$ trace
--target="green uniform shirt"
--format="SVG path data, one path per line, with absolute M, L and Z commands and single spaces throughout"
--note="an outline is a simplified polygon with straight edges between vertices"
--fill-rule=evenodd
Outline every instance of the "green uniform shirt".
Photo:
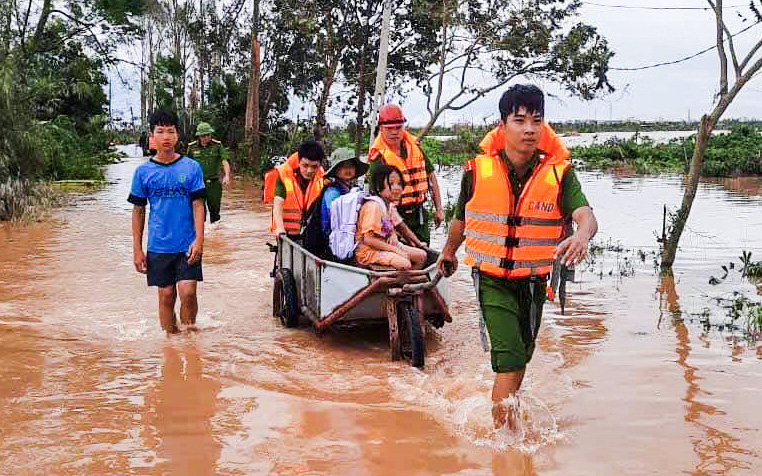
M 561 188 L 561 210 L 564 215 L 569 216 L 578 208 L 588 206 L 588 202 L 582 190 L 581 185 L 573 169 L 569 169 L 562 179 Z M 535 168 L 539 161 L 539 151 L 531 158 L 524 176 L 519 177 L 511 162 L 506 157 L 504 151 L 500 151 L 501 158 L 509 168 L 509 179 L 512 189 L 513 196 L 518 199 L 524 187 L 531 176 Z M 455 218 L 459 220 L 464 220 L 466 203 L 472 198 L 474 189 L 473 184 L 473 171 L 466 171 L 462 177 L 460 193 L 455 213 Z
M 203 148 L 198 140 L 189 144 L 187 155 L 200 163 L 203 170 L 205 180 L 214 179 L 218 179 L 220 176 L 222 164 L 223 161 L 229 161 L 229 152 L 220 142 L 213 140 Z

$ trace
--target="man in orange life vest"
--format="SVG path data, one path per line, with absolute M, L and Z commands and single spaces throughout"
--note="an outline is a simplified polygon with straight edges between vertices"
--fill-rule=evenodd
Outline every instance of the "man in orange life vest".
M 488 331 L 492 366 L 495 376 L 492 394 L 493 407 L 492 412 L 496 427 L 506 425 L 514 429 L 517 417 L 515 400 L 505 400 L 514 396 L 521 386 L 527 364 L 532 356 L 546 294 L 546 282 L 556 259 L 569 266 L 579 263 L 588 252 L 588 242 L 597 231 L 597 223 L 568 158 L 568 151 L 555 134 L 542 140 L 547 131 L 544 119 L 544 95 L 535 85 L 515 85 L 505 92 L 499 102 L 502 134 L 493 134 L 492 143 L 483 146 L 485 153 L 466 162 L 455 218 L 451 222 L 447 241 L 441 254 L 439 266 L 445 276 L 450 276 L 457 267 L 456 252 L 462 242 L 467 243 L 464 263 L 471 266 L 484 330 Z M 576 231 L 564 239 L 563 228 L 570 218 L 577 226 Z M 487 340 L 483 331 L 482 338 L 486 348 Z M 539 149 L 541 143 L 547 150 Z
M 422 242 L 429 243 L 430 233 L 427 214 L 424 205 L 430 189 L 434 204 L 434 222 L 437 227 L 444 219 L 444 213 L 441 202 L 441 195 L 432 164 L 425 155 L 419 145 L 417 139 L 404 128 L 405 118 L 399 106 L 392 104 L 385 104 L 379 110 L 379 134 L 370 146 L 368 158 L 370 167 L 367 175 L 372 176 L 374 170 L 381 163 L 396 166 L 403 174 L 404 187 L 401 200 L 397 208 L 405 223 Z
M 273 203 L 273 217 L 271 229 L 276 236 L 285 232 L 291 239 L 299 239 L 307 213 L 315 199 L 319 196 L 324 184 L 322 163 L 325 159 L 325 154 L 321 145 L 313 140 L 307 140 L 300 145 L 298 151 L 289 156 L 285 163 L 277 167 L 278 175 L 276 182 Z

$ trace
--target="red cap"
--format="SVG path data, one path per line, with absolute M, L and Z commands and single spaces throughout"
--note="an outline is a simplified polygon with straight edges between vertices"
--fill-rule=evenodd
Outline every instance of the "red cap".
M 379 125 L 396 124 L 403 124 L 406 120 L 401 109 L 398 105 L 388 103 L 381 106 L 379 113 Z

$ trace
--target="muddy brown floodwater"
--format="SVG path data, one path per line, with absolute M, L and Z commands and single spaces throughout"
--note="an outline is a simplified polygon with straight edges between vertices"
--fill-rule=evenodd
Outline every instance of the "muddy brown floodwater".
M 125 200 L 133 171 L 142 159 L 135 156 L 106 169 L 109 184 L 99 191 L 75 194 L 47 221 L 26 225 L 2 224 L 0 237 L 0 475 L 305 475 L 523 475 L 762 474 L 762 347 L 739 332 L 700 324 L 702 311 L 716 324 L 725 319 L 712 297 L 740 290 L 759 300 L 753 284 L 732 277 L 715 287 L 706 282 L 746 249 L 758 260 L 762 254 L 762 181 L 758 178 L 710 181 L 702 184 L 677 260 L 674 280 L 660 279 L 652 266 L 663 204 L 678 204 L 682 193 L 677 176 L 641 177 L 580 173 L 584 187 L 602 226 L 596 242 L 609 248 L 577 273 L 564 316 L 554 302 L 547 305 L 536 356 L 530 365 L 521 398 L 528 417 L 517 434 L 491 430 L 489 393 L 492 379 L 488 356 L 480 349 L 477 310 L 467 270 L 462 267 L 450 281 L 452 323 L 432 333 L 423 372 L 389 360 L 385 329 L 329 333 L 319 338 L 307 325 L 295 330 L 281 328 L 271 314 L 271 253 L 267 251 L 269 211 L 254 198 L 253 184 L 239 180 L 224 197 L 222 224 L 207 230 L 198 332 L 166 338 L 158 326 L 156 290 L 147 288 L 131 263 L 130 207 Z M 456 171 L 440 179 L 454 197 L 458 177 Z M 441 247 L 441 229 L 434 240 Z

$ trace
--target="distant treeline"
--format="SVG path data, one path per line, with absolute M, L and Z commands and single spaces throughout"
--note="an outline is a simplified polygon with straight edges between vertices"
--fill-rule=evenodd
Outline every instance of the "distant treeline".
M 562 122 L 548 121 L 558 134 L 571 133 L 622 132 L 676 131 L 697 131 L 699 121 L 638 121 L 634 120 L 620 121 L 595 121 L 576 120 Z M 456 135 L 467 131 L 477 135 L 484 135 L 497 124 L 490 124 L 483 126 L 461 123 L 445 127 L 439 126 L 433 127 L 428 134 L 438 136 L 447 136 Z M 729 130 L 736 126 L 746 125 L 762 130 L 762 119 L 729 119 L 720 121 L 716 130 Z M 418 129 L 414 127 L 410 129 L 415 133 Z
M 699 121 L 636 121 L 580 121 L 552 122 L 552 125 L 557 132 L 562 133 L 576 132 L 581 133 L 610 132 L 638 132 L 661 131 L 696 131 L 699 125 Z M 719 122 L 717 129 L 723 129 L 728 130 L 739 125 L 747 125 L 762 129 L 762 120 L 751 120 L 729 119 Z

